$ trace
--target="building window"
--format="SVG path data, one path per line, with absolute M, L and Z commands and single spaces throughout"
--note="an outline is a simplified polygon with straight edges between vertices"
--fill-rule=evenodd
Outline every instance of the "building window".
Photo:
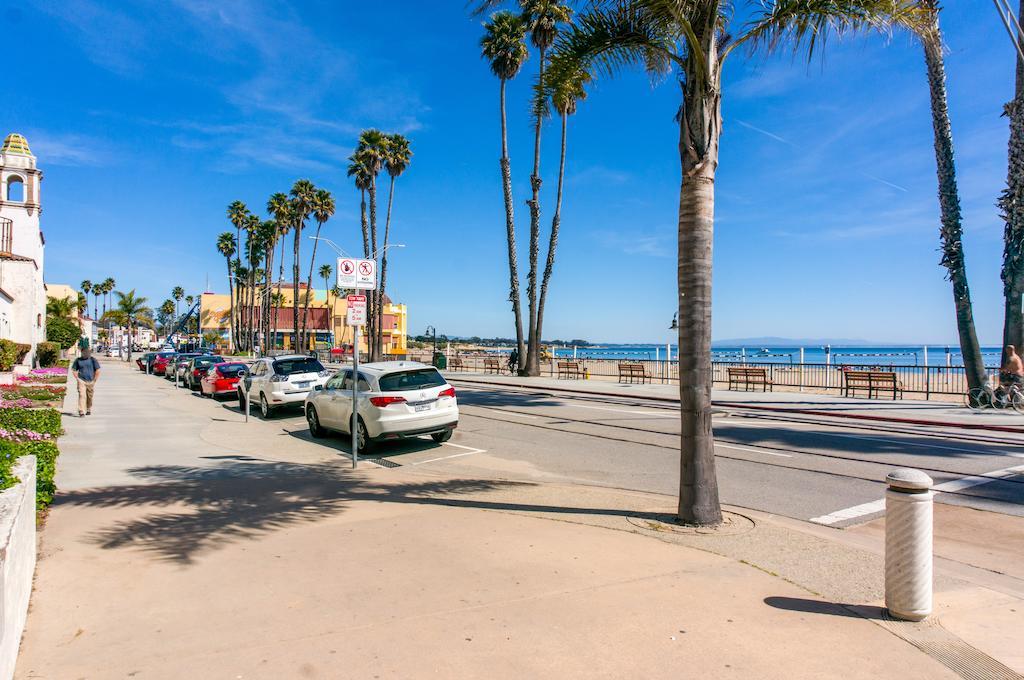
M 8 176 L 7 185 L 6 200 L 16 202 L 24 202 L 24 183 L 21 177 L 14 175 Z
M 41 314 L 37 314 L 37 327 L 41 327 L 42 325 L 42 316 Z
M 13 221 L 6 218 L 0 218 L 0 253 L 12 253 L 13 228 Z

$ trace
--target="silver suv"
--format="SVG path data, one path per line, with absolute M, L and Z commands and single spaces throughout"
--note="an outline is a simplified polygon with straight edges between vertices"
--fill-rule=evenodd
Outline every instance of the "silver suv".
M 244 410 L 246 406 L 246 399 L 253 399 L 259 406 L 263 418 L 269 418 L 275 409 L 291 405 L 301 405 L 310 391 L 325 384 L 330 374 L 316 358 L 300 355 L 285 355 L 287 356 L 270 357 L 257 360 L 240 380 L 237 389 L 240 407 Z

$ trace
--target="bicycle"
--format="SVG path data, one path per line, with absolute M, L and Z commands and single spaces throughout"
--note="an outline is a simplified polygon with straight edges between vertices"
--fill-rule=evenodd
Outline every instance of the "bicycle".
M 1011 408 L 1020 413 L 1024 414 L 1024 391 L 1019 384 L 1012 384 L 1007 387 L 1000 385 L 994 388 L 988 385 L 971 389 L 965 396 L 966 405 L 973 410 L 982 410 L 986 408 L 1001 409 Z

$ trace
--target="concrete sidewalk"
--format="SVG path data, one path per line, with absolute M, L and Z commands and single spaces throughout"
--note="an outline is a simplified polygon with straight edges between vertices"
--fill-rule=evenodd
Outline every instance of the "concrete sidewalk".
M 935 644 L 967 648 L 960 637 L 1013 665 L 1020 599 L 958 579 L 940 577 L 939 618 L 957 622 L 959 639 L 941 626 L 886 622 L 878 607 L 880 576 L 877 555 L 763 517 L 733 513 L 725 529 L 711 533 L 680 531 L 660 521 L 671 511 L 672 499 L 649 494 L 449 476 L 426 467 L 385 469 L 366 461 L 353 472 L 340 440 L 311 441 L 298 419 L 243 422 L 235 406 L 203 399 L 107 361 L 93 417 L 67 419 L 57 482 L 61 491 L 43 529 L 36 587 L 17 671 L 17 678 L 357 678 L 378 677 L 603 678 L 754 677 L 765 678 L 880 677 L 894 672 L 909 678 L 957 677 L 936 658 Z M 993 659 L 979 653 L 974 660 L 1004 671 Z M 1006 630 L 987 630 L 995 611 Z
M 714 389 L 711 397 L 716 406 L 754 409 L 812 415 L 822 415 L 840 418 L 872 419 L 950 427 L 989 429 L 1024 434 L 1024 416 L 1011 410 L 971 410 L 960 404 L 932 401 L 853 398 L 809 393 L 787 392 L 734 391 Z M 584 394 L 639 398 L 678 402 L 678 386 L 669 384 L 626 384 L 603 380 L 573 380 L 544 377 L 527 377 L 449 371 L 444 374 L 451 380 L 520 388 L 563 390 Z

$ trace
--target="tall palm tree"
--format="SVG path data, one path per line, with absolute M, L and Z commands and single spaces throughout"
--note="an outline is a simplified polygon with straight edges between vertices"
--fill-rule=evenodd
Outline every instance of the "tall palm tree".
M 369 198 L 370 253 L 369 258 L 374 259 L 378 258 L 377 233 L 377 177 L 383 168 L 386 152 L 387 136 L 378 129 L 369 129 L 363 131 L 360 135 L 356 151 L 366 169 L 370 181 L 368 190 Z M 379 330 L 376 323 L 376 314 L 377 302 L 376 295 L 370 294 L 369 299 L 368 347 L 371 361 L 379 360 L 376 339 Z
M 243 308 L 244 338 L 244 346 L 246 350 L 251 350 L 253 346 L 256 309 L 257 278 L 260 274 L 259 267 L 263 253 L 260 230 L 262 222 L 258 216 L 250 213 L 244 223 L 243 228 L 246 233 L 246 262 L 248 273 L 246 289 L 246 300 Z
M 533 376 L 539 375 L 540 338 L 538 334 L 538 303 L 537 286 L 540 226 L 540 191 L 542 183 L 540 171 L 541 136 L 543 117 L 542 111 L 534 110 L 534 160 L 531 178 L 532 197 L 528 202 L 530 214 L 529 269 L 527 280 L 527 292 L 529 311 L 529 327 L 527 351 L 525 363 L 525 374 Z M 569 22 L 572 11 L 557 0 L 520 0 L 522 15 L 530 35 L 531 42 L 539 51 L 539 62 L 537 88 L 543 92 L 547 53 L 558 34 L 560 24 Z
M 236 229 L 236 253 L 235 268 L 238 269 L 242 266 L 241 258 L 243 247 L 241 236 L 241 232 L 249 216 L 250 212 L 245 203 L 236 199 L 228 205 L 226 212 L 227 217 L 231 223 Z M 234 320 L 234 325 L 241 335 L 241 319 L 239 318 Z M 235 313 L 241 315 L 241 306 L 240 304 L 235 307 Z M 237 289 L 242 290 L 239 286 Z
M 299 304 L 300 257 L 301 235 L 306 221 L 312 209 L 316 192 L 316 188 L 311 181 L 303 179 L 296 181 L 290 192 L 293 219 L 292 228 L 294 232 L 293 253 L 293 328 L 295 347 L 297 351 L 299 340 Z
M 715 468 L 711 411 L 711 260 L 714 220 L 714 188 L 722 127 L 721 104 L 723 63 L 739 48 L 772 50 L 788 44 L 796 48 L 806 43 L 810 52 L 822 44 L 828 32 L 888 26 L 892 13 L 910 4 L 901 0 L 774 0 L 748 3 L 742 13 L 721 0 L 594 0 L 557 45 L 558 59 L 611 74 L 636 65 L 659 77 L 678 70 L 681 98 L 677 117 L 682 180 L 678 208 L 678 286 L 679 366 L 681 415 L 679 520 L 709 526 L 722 521 Z
M 334 198 L 328 190 L 320 189 L 314 193 L 311 209 L 311 214 L 317 225 L 307 280 L 307 291 L 311 291 L 313 272 L 320 232 L 324 223 L 333 216 L 336 207 Z M 303 347 L 309 346 L 307 336 L 309 298 L 308 294 L 304 306 L 302 325 Z
M 116 292 L 117 300 L 116 316 L 119 324 L 125 325 L 127 332 L 127 354 L 126 361 L 130 362 L 132 353 L 132 328 L 139 324 L 152 325 L 152 310 L 146 306 L 147 298 L 143 297 L 137 297 L 133 288 L 129 293 Z
M 97 320 L 102 320 L 102 318 L 99 314 L 99 304 L 100 298 L 103 294 L 103 288 L 102 284 L 98 283 L 93 285 L 92 289 L 92 293 L 94 298 L 94 312 L 96 315 Z M 104 312 L 105 315 L 105 309 Z
M 259 232 L 260 241 L 263 246 L 264 267 L 263 286 L 260 296 L 260 305 L 261 313 L 260 324 L 262 328 L 262 346 L 265 354 L 271 340 L 270 331 L 270 303 L 269 299 L 272 282 L 272 276 L 276 246 L 282 235 L 280 227 L 275 218 L 262 222 Z
M 553 270 L 559 233 L 565 171 L 568 117 L 576 112 L 578 102 L 586 98 L 585 84 L 591 80 L 590 74 L 580 68 L 578 64 L 561 65 L 549 77 L 549 92 L 542 90 L 537 94 L 545 99 L 549 98 L 553 109 L 560 115 L 561 123 L 560 158 L 555 206 L 552 221 L 545 267 L 542 280 L 537 312 L 536 334 L 538 338 L 542 338 L 544 313 L 549 283 Z M 540 102 L 537 110 L 546 110 L 546 102 Z
M 116 281 L 111 277 L 107 277 L 102 283 L 106 294 L 105 309 L 107 304 L 111 307 L 113 306 L 112 301 L 110 295 L 116 287 Z
M 529 53 L 525 43 L 526 25 L 521 17 L 508 11 L 494 13 L 485 25 L 485 34 L 481 40 L 482 57 L 488 60 L 493 74 L 500 80 L 500 91 L 501 153 L 500 167 L 503 185 L 509 269 L 509 299 L 512 303 L 518 355 L 525 358 L 525 353 L 519 284 L 511 173 L 508 146 L 506 110 L 506 84 L 518 74 Z
M 229 287 L 229 326 L 231 338 L 231 349 L 234 350 L 237 346 L 237 329 L 235 325 L 235 290 L 234 279 L 232 273 L 232 264 L 231 259 L 236 251 L 235 237 L 229 232 L 223 232 L 218 236 L 216 246 L 218 251 L 226 260 L 227 272 Z
M 172 289 L 171 295 L 175 303 L 175 316 L 176 322 L 179 317 L 179 303 L 183 298 L 185 294 L 184 290 L 181 286 L 177 286 Z
M 279 267 L 279 273 L 276 290 L 276 296 L 271 299 L 273 306 L 272 336 L 275 338 L 273 343 L 276 348 L 276 336 L 278 321 L 278 311 L 284 302 L 273 302 L 275 299 L 282 300 L 281 289 L 283 282 L 285 262 L 285 237 L 293 227 L 294 217 L 292 206 L 286 193 L 279 192 L 274 194 L 268 199 L 267 212 L 274 218 L 278 225 L 281 248 Z
M 942 247 L 941 264 L 947 268 L 947 277 L 952 285 L 958 333 L 968 386 L 972 389 L 986 384 L 986 372 L 973 317 L 973 311 L 965 264 L 962 237 L 962 217 L 956 175 L 952 134 L 948 111 L 942 35 L 939 24 L 939 10 L 936 0 L 920 0 L 921 14 L 915 21 L 916 33 L 923 46 L 930 94 L 940 209 L 940 239 Z
M 83 280 L 80 285 L 80 288 L 87 298 L 92 289 L 93 285 L 90 280 Z M 88 314 L 88 303 L 86 306 L 86 311 Z M 95 311 L 93 316 L 95 320 Z
M 1005 113 L 1009 119 L 1007 188 L 1000 194 L 999 205 L 1004 221 L 1004 250 L 1001 277 L 1004 288 L 1004 324 L 1003 328 L 1004 362 L 1006 345 L 1013 345 L 1019 349 L 1024 345 L 1024 310 L 1021 305 L 1024 294 L 1024 60 L 1019 56 L 1022 36 L 1007 25 L 1016 48 L 1015 90 L 1013 100 L 1005 106 Z M 1022 0 L 1016 17 L 1024 16 L 1024 0 Z
M 363 250 L 364 258 L 369 259 L 370 255 L 369 232 L 368 225 L 366 195 L 370 187 L 371 181 L 370 175 L 363 158 L 356 152 L 349 157 L 349 164 L 346 175 L 353 178 L 356 189 L 360 191 L 361 198 L 360 203 L 361 226 L 363 242 Z
M 387 256 L 393 199 L 396 180 L 407 169 L 412 157 L 409 140 L 402 135 L 397 133 L 388 136 L 384 161 L 386 170 L 390 178 L 388 201 L 383 242 L 380 260 L 380 284 L 377 292 L 376 327 L 383 330 L 383 302 L 386 290 Z M 381 331 L 376 338 L 378 355 L 383 353 L 383 335 Z

